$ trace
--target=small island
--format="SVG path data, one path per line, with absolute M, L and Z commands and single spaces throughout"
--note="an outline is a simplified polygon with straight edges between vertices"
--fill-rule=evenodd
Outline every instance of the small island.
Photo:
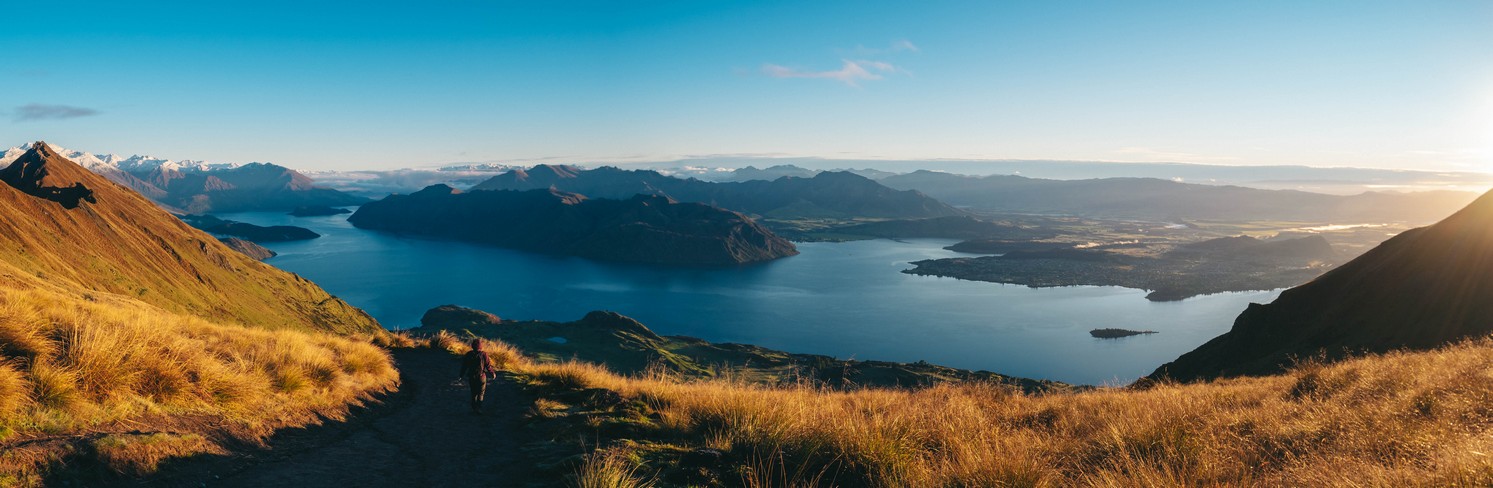
M 1092 337 L 1103 339 L 1113 339 L 1148 334 L 1155 334 L 1158 332 L 1147 330 L 1143 331 L 1115 328 L 1102 328 L 1098 329 L 1094 329 L 1089 332 Z
M 327 206 L 298 206 L 287 214 L 296 217 L 328 216 L 353 213 L 352 211 L 342 208 Z
M 183 221 L 192 226 L 209 233 L 220 235 L 238 237 L 256 242 L 279 242 L 314 239 L 322 236 L 306 228 L 291 226 L 262 226 L 241 222 L 223 219 L 209 215 L 185 215 L 180 217 Z

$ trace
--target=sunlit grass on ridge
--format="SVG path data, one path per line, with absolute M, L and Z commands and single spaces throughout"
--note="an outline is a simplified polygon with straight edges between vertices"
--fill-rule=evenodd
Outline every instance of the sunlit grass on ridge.
M 835 391 L 809 385 L 773 386 L 730 380 L 683 380 L 665 373 L 623 377 L 596 365 L 575 362 L 545 363 L 527 360 L 518 350 L 496 342 L 487 349 L 499 364 L 539 384 L 572 388 L 606 388 L 647 404 L 661 418 L 652 437 L 659 442 L 720 450 L 736 464 L 737 479 L 724 480 L 728 486 L 863 486 L 892 487 L 1107 486 L 1488 486 L 1493 478 L 1493 340 L 1478 339 L 1427 352 L 1397 352 L 1331 364 L 1304 362 L 1283 375 L 1192 384 L 1159 384 L 1146 388 L 1104 388 L 1083 392 L 1029 395 L 1005 386 L 981 383 L 945 384 L 924 389 L 874 389 Z M 634 486 L 649 480 L 656 467 L 618 462 L 632 446 L 589 457 L 578 480 L 623 480 L 612 486 Z M 444 334 L 436 339 L 455 352 L 466 348 L 456 337 Z
M 397 374 L 386 351 L 366 341 L 324 333 L 246 328 L 168 312 L 132 299 L 99 293 L 75 294 L 41 287 L 29 289 L 0 289 L 0 448 L 0 486 L 38 483 L 49 465 L 77 454 L 81 442 L 96 453 L 91 460 L 121 474 L 148 474 L 164 458 L 222 451 L 222 440 L 256 442 L 281 427 L 306 424 L 324 417 L 337 418 L 370 393 L 397 385 Z

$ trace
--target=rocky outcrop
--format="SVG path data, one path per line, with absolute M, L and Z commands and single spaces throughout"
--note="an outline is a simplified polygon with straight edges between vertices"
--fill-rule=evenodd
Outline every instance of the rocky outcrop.
M 1312 281 L 1286 291 L 1268 305 L 1252 304 L 1237 318 L 1231 330 L 1156 370 L 1151 377 L 1190 381 L 1241 375 L 1269 374 L 1281 371 L 1294 359 L 1318 356 L 1331 360 L 1363 352 L 1381 352 L 1398 349 L 1429 349 L 1467 337 L 1483 336 L 1493 332 L 1493 193 L 1486 194 L 1454 215 L 1434 225 L 1405 232 Z
M 765 261 L 798 254 L 794 245 L 741 214 L 702 204 L 676 202 L 665 197 L 640 195 L 624 200 L 588 199 L 581 195 L 549 190 L 460 192 L 444 185 L 435 185 L 410 195 L 395 195 L 364 205 L 347 220 L 360 228 L 475 242 L 530 251 L 579 256 L 598 260 L 671 265 L 729 265 Z

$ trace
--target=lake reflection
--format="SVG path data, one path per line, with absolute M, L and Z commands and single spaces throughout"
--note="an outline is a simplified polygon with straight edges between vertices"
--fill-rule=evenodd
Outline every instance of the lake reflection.
M 369 312 L 389 329 L 414 327 L 425 310 L 443 304 L 457 304 L 489 311 L 505 318 L 569 321 L 597 309 L 613 310 L 638 319 L 660 334 L 693 336 L 712 341 L 750 343 L 781 350 L 862 359 L 928 362 L 1019 376 L 1091 384 L 1128 382 L 1225 331 L 1248 303 L 1272 301 L 1278 292 L 1229 293 L 1166 303 L 1146 302 L 1143 291 L 1112 287 L 1074 287 L 1042 289 L 903 274 L 909 261 L 959 255 L 943 249 L 950 240 L 870 241 L 798 244 L 800 255 L 758 265 L 721 269 L 664 268 L 604 263 L 460 243 L 402 237 L 355 229 L 342 216 L 298 218 L 276 213 L 223 214 L 224 218 L 264 225 L 295 225 L 311 228 L 325 237 L 310 241 L 266 244 L 280 255 L 266 262 L 313 280 L 328 291 Z M 1158 334 L 1114 340 L 1091 339 L 1088 330 L 1103 327 L 1157 330 Z

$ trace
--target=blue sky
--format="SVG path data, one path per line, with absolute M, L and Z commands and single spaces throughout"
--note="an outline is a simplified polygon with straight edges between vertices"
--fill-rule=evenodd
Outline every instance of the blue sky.
M 1493 2 L 1013 2 L 562 2 L 363 2 L 356 7 L 268 1 L 129 4 L 55 1 L 22 9 L 0 36 L 9 63 L 0 80 L 0 145 L 42 138 L 73 149 L 231 162 L 268 161 L 303 169 L 387 168 L 473 161 L 636 161 L 725 154 L 866 158 L 1058 159 L 1340 166 L 1493 171 Z

